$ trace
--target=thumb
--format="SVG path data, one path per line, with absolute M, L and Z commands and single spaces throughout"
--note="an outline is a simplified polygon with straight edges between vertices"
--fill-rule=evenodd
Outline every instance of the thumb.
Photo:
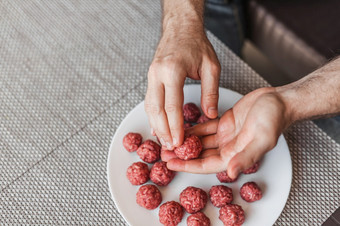
M 208 118 L 216 118 L 218 115 L 218 105 L 219 89 L 219 85 L 220 67 L 219 63 L 215 64 L 210 62 L 209 63 L 208 65 L 207 63 L 202 65 L 201 84 L 201 106 L 203 110 L 203 111 Z

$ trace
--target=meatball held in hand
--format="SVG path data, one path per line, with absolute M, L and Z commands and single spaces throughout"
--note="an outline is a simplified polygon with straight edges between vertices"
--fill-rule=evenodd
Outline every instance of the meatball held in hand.
M 160 158 L 160 151 L 161 147 L 155 142 L 151 140 L 146 140 L 146 141 L 142 143 L 139 147 L 137 151 L 138 156 L 145 162 L 149 163 L 153 163 L 159 160 Z
M 181 204 L 185 209 L 188 213 L 195 213 L 203 209 L 207 203 L 208 197 L 205 191 L 199 188 L 189 186 L 180 193 L 180 202 Z
M 160 204 L 162 200 L 162 197 L 160 192 L 158 188 L 154 185 L 148 184 L 149 185 L 144 185 L 140 187 L 136 195 L 136 202 L 141 206 L 147 209 L 151 210 L 157 208 Z
M 184 214 L 183 207 L 177 202 L 173 201 L 169 201 L 161 205 L 159 211 L 159 220 L 163 225 L 170 226 L 175 226 L 180 223 L 182 219 Z
M 193 103 L 188 103 L 183 106 L 183 112 L 184 120 L 188 122 L 197 122 L 197 121 L 201 115 L 200 109 Z
M 142 142 L 142 137 L 139 133 L 135 133 L 129 132 L 131 133 L 126 134 L 123 139 L 123 145 L 128 152 L 132 152 L 136 151 L 141 144 Z
M 236 181 L 237 179 L 238 178 L 233 179 L 229 177 L 227 171 L 223 171 L 218 173 L 217 172 L 216 176 L 221 183 L 231 183 Z
M 148 168 L 148 165 L 142 162 L 136 162 L 129 166 L 126 173 L 127 178 L 128 178 L 132 185 L 140 185 L 145 183 L 149 180 L 149 176 L 150 172 Z
M 190 215 L 187 219 L 187 226 L 209 226 L 211 225 L 210 220 L 205 214 L 201 212 L 197 212 L 197 213 Z
M 262 197 L 262 192 L 258 185 L 254 182 L 248 182 L 243 185 L 242 186 L 240 190 L 240 194 L 242 198 L 243 199 L 248 202 L 253 202 L 261 199 Z
M 213 205 L 219 208 L 225 206 L 226 204 L 230 204 L 233 200 L 233 198 L 232 189 L 226 186 L 222 185 L 215 185 L 217 186 L 212 186 L 212 187 L 209 192 L 210 198 L 211 201 Z
M 169 184 L 175 176 L 176 173 L 173 171 L 168 169 L 166 165 L 166 162 L 160 161 L 161 162 L 156 162 L 152 167 L 150 173 L 150 179 L 157 185 L 161 186 L 165 186 Z
M 188 135 L 190 136 L 186 137 L 182 145 L 174 149 L 174 152 L 178 158 L 185 160 L 188 160 L 196 158 L 200 155 L 201 152 L 203 147 L 200 140 L 197 136 L 193 135 Z
M 219 210 L 219 218 L 223 223 L 226 226 L 240 226 L 244 223 L 245 219 L 244 212 L 241 206 L 240 206 L 236 204 L 227 204 Z

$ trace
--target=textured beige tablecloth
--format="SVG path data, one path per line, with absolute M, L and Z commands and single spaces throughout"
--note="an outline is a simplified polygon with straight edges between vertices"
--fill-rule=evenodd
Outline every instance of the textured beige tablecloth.
M 147 71 L 160 34 L 160 1 L 84 0 L 80 1 L 70 0 L 31 0 L 27 1 L 13 0 L 0 1 L 0 205 L 0 224 L 39 224 L 46 225 L 97 224 L 126 225 L 111 199 L 106 178 L 106 164 L 109 145 L 117 127 L 128 112 L 144 98 Z M 293 164 L 293 179 L 290 197 L 284 210 L 276 225 L 319 225 L 340 205 L 340 146 L 328 137 L 311 122 L 304 122 L 291 127 L 285 135 L 290 147 Z M 243 94 L 268 84 L 215 38 L 209 35 L 222 65 L 221 86 L 234 90 Z

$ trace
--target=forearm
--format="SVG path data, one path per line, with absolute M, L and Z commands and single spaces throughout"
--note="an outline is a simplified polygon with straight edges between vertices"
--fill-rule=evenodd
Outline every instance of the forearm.
M 276 89 L 285 103 L 290 120 L 291 123 L 301 120 L 321 117 L 335 115 L 340 113 L 340 57 L 298 81 L 281 87 L 277 87 Z
M 204 5 L 204 0 L 163 0 L 163 17 L 162 24 L 163 32 L 169 32 L 173 31 L 173 33 L 181 32 L 188 33 L 203 33 L 204 31 L 203 19 Z

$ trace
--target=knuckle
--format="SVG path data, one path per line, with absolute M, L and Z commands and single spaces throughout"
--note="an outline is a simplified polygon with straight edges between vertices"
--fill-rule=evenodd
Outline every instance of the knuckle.
M 160 64 L 158 63 L 160 62 L 155 60 L 150 64 L 149 69 L 149 73 L 153 73 L 156 72 L 159 68 Z
M 183 67 L 183 62 L 180 61 L 176 59 L 167 59 L 163 61 L 162 66 L 162 72 L 166 75 L 168 76 L 166 77 L 170 79 L 166 80 L 171 83 L 171 82 L 175 82 L 177 80 L 174 80 L 172 75 L 174 75 L 174 72 L 179 72 L 177 71 L 183 70 L 184 66 Z
M 155 59 L 149 67 L 148 76 L 149 79 L 161 78 L 165 80 L 164 82 L 170 83 L 171 84 L 176 82 L 171 75 L 172 75 L 174 71 L 177 71 L 184 68 L 183 63 L 184 62 L 174 57 L 168 57 L 170 58 L 162 59 Z
M 156 72 L 160 70 L 165 71 L 170 71 L 177 67 L 176 66 L 180 65 L 180 61 L 173 57 L 168 57 L 170 58 L 162 59 L 155 59 L 152 63 L 149 68 L 149 72 Z
M 148 74 L 148 78 L 151 79 L 155 78 L 157 76 L 157 72 L 159 68 L 158 64 L 156 63 L 152 63 L 149 68 Z
M 211 70 L 212 76 L 217 77 L 219 77 L 221 70 L 221 66 L 219 62 L 215 62 L 217 63 L 213 63 L 211 66 Z

